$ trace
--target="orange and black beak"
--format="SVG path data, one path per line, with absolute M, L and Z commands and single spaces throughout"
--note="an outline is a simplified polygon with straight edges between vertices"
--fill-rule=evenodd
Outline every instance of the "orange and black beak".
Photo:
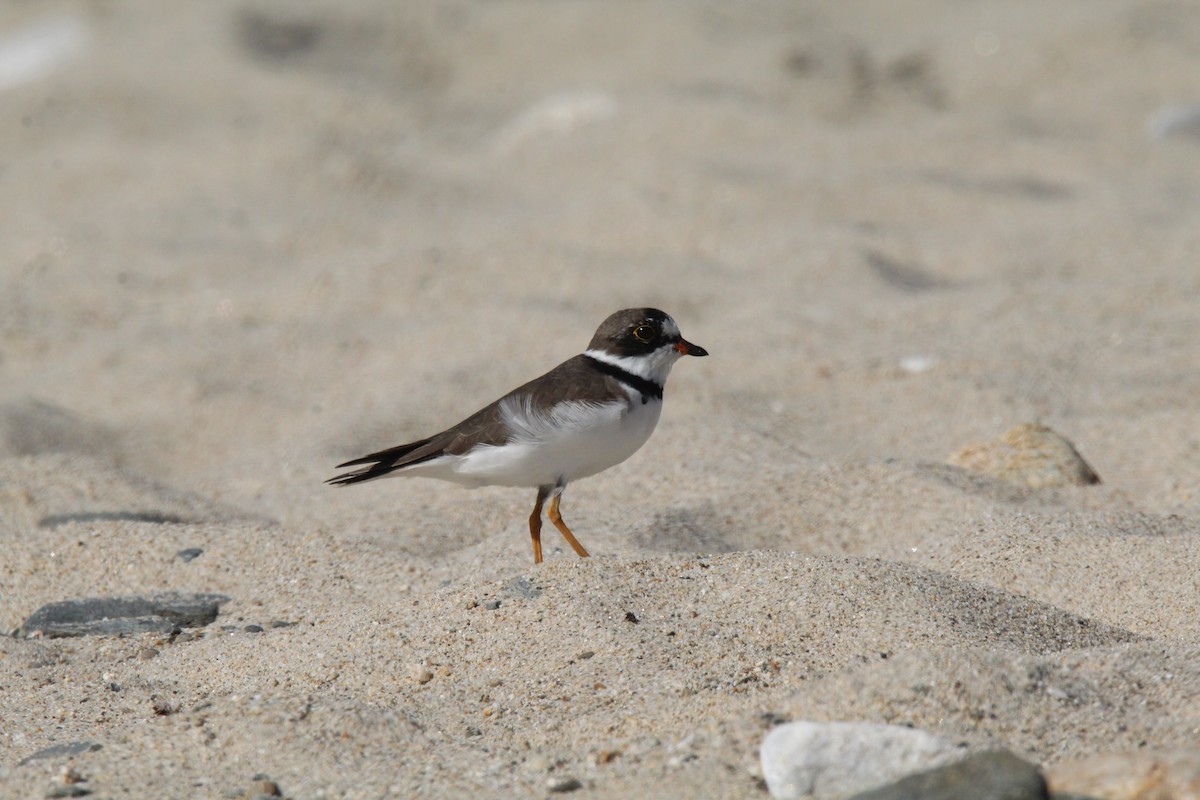
M 701 347 L 691 343 L 681 338 L 675 345 L 675 349 L 682 355 L 699 356 L 708 356 L 708 351 Z

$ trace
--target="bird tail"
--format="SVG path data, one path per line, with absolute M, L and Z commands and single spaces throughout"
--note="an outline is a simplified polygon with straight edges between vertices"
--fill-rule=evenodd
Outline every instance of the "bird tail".
M 385 476 L 393 472 L 431 460 L 444 454 L 444 448 L 435 448 L 427 452 L 421 452 L 433 439 L 426 439 L 391 448 L 367 455 L 339 464 L 337 468 L 341 468 L 360 465 L 369 465 L 362 468 L 338 475 L 326 481 L 327 484 L 339 486 L 368 481 Z

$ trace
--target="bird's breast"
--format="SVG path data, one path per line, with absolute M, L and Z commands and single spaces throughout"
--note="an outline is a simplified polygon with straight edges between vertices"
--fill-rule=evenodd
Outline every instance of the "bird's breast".
M 483 483 L 518 486 L 534 486 L 566 483 L 596 474 L 625 460 L 640 448 L 653 432 L 661 413 L 661 401 L 654 399 L 647 403 L 622 401 L 599 403 L 563 401 L 548 409 L 533 409 L 529 403 L 515 402 L 501 409 L 512 435 L 505 445 L 473 449 L 458 466 L 463 478 L 470 477 Z

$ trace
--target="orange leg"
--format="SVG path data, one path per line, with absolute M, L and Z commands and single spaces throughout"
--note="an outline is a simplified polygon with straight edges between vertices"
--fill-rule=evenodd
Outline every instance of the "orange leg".
M 585 548 L 576 539 L 563 520 L 559 511 L 559 506 L 562 488 L 558 488 L 551 499 L 547 515 L 551 521 L 570 545 L 580 557 L 590 557 Z
M 532 514 L 529 519 L 529 524 L 535 565 L 542 563 L 541 533 L 542 521 L 541 517 L 543 505 L 551 487 L 540 487 Z

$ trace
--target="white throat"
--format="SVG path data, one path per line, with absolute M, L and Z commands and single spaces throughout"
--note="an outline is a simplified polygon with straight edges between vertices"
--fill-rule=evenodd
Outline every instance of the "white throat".
M 613 366 L 654 383 L 661 387 L 665 385 L 666 380 L 673 365 L 682 356 L 673 345 L 667 344 L 650 353 L 636 356 L 617 356 L 603 350 L 588 349 L 584 355 Z

